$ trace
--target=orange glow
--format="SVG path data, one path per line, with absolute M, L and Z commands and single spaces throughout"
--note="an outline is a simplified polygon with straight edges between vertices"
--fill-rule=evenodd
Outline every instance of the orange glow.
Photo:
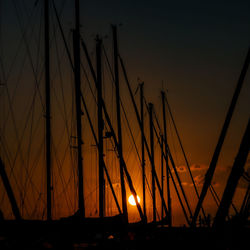
M 133 206 L 136 206 L 136 203 L 133 195 L 130 195 L 128 199 L 129 204 Z M 137 194 L 137 200 L 139 204 L 140 202 L 140 198 Z

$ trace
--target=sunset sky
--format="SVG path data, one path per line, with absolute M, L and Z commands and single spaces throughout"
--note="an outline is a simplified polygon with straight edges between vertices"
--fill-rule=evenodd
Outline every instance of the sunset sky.
M 250 2 L 242 0 L 227 1 L 223 0 L 197 1 L 132 0 L 122 1 L 109 0 L 105 1 L 94 0 L 88 1 L 81 0 L 81 34 L 87 45 L 95 66 L 95 37 L 98 33 L 103 39 L 104 45 L 112 63 L 112 37 L 111 24 L 116 24 L 118 28 L 119 51 L 125 63 L 133 91 L 135 92 L 139 82 L 144 81 L 146 101 L 154 103 L 156 112 L 162 123 L 161 110 L 160 90 L 167 90 L 167 95 L 197 186 L 201 190 L 205 173 L 211 160 L 230 102 L 250 44 Z M 25 127 L 24 117 L 28 116 L 33 94 L 35 88 L 32 70 L 25 55 L 29 46 L 34 65 L 34 70 L 39 76 L 36 80 L 43 85 L 42 66 L 42 49 L 36 49 L 43 46 L 43 39 L 39 35 L 39 30 L 42 20 L 42 5 L 39 0 L 36 7 L 34 1 L 28 1 L 31 6 L 25 1 L 14 1 L 0 0 L 0 51 L 1 61 L 0 82 L 9 84 L 10 95 L 13 99 L 15 118 L 21 132 Z M 61 135 L 75 124 L 69 122 L 67 126 L 62 125 L 66 117 L 58 115 L 64 108 L 59 81 L 63 82 L 66 101 L 66 113 L 72 119 L 72 91 L 69 83 L 73 79 L 57 26 L 57 39 L 52 34 L 52 75 L 53 89 L 52 93 L 54 106 L 52 119 L 53 123 L 55 148 L 58 152 L 54 159 L 64 157 L 59 168 L 53 174 L 59 173 L 61 166 L 70 165 L 70 154 L 66 149 L 73 140 L 66 136 L 63 140 Z M 216 190 L 221 198 L 228 176 L 249 118 L 250 96 L 250 74 L 248 71 L 219 160 L 213 183 Z M 183 185 L 188 195 L 193 210 L 197 202 L 190 179 L 187 175 L 186 166 L 174 133 L 173 126 L 169 125 L 169 141 Z M 8 113 L 8 96 L 6 91 L 1 88 L 1 136 L 9 137 L 9 149 L 14 152 L 18 148 L 11 117 Z M 72 1 L 55 0 L 68 43 L 71 47 L 71 30 L 74 26 Z M 39 124 L 34 135 L 38 135 L 35 148 L 31 148 L 35 156 L 43 146 L 43 127 L 44 123 L 42 114 L 43 86 L 37 95 L 33 113 L 34 124 Z M 140 195 L 142 191 L 140 181 L 140 170 L 133 167 L 138 163 L 135 152 L 131 150 L 131 139 L 126 138 L 128 128 L 124 125 L 124 151 L 124 155 Z M 121 79 L 121 99 L 125 106 L 138 146 L 140 142 L 139 131 L 125 84 Z M 96 169 L 90 168 L 84 171 L 92 176 L 86 179 L 86 196 L 92 199 L 90 215 L 95 217 L 96 195 Z M 84 132 L 84 152 L 87 165 L 97 164 L 91 153 L 97 154 L 93 146 L 93 138 L 90 139 L 90 132 Z M 106 74 L 104 84 L 104 92 L 108 108 L 114 108 L 114 94 L 108 82 L 110 76 Z M 86 79 L 82 79 L 83 91 L 92 112 L 97 112 L 87 86 Z M 173 206 L 177 211 L 174 215 L 177 224 L 183 223 L 181 210 L 173 190 Z M 73 179 L 73 174 L 68 166 L 62 179 L 55 179 L 55 183 L 66 183 Z M 42 175 L 42 165 L 46 160 L 39 159 L 40 169 L 35 174 L 34 167 L 27 167 L 35 179 Z M 216 207 L 209 194 L 205 202 L 208 212 L 215 213 Z M 245 190 L 245 183 L 241 182 L 237 194 L 236 203 L 239 205 Z M 17 170 L 23 178 L 19 185 L 29 190 L 29 186 L 25 181 L 25 172 L 17 166 Z M 74 183 L 66 187 L 69 199 L 75 199 Z M 119 189 L 118 171 L 113 171 L 114 185 Z M 27 27 L 27 44 L 23 41 L 21 27 Z M 117 160 L 107 154 L 106 163 L 118 164 Z M 28 196 L 30 201 L 39 200 L 36 194 L 30 192 Z M 51 7 L 52 18 L 51 31 L 56 25 L 55 16 Z M 28 139 L 23 142 L 24 152 L 31 145 Z M 2 158 L 6 160 L 5 152 L 1 141 L 0 153 Z M 156 148 L 156 164 L 160 165 L 159 149 Z M 57 202 L 62 200 L 62 188 L 59 189 Z M 15 87 L 17 79 L 27 83 Z M 105 145 L 107 152 L 113 145 L 108 141 Z M 85 118 L 83 130 L 90 131 Z M 129 207 L 130 214 L 136 214 L 135 207 Z M 17 63 L 12 67 L 11 63 L 16 54 Z M 61 63 L 61 78 L 56 63 Z M 111 116 L 115 124 L 115 110 L 113 110 Z M 22 161 L 22 157 L 18 156 L 15 165 Z M 44 181 L 40 181 L 37 185 L 44 188 Z M 148 116 L 146 116 L 145 126 L 148 130 Z M 7 199 L 1 198 L 0 208 Z M 32 15 L 29 29 L 28 15 Z M 32 32 L 34 28 L 35 38 L 29 36 Z M 250 168 L 249 161 L 245 167 L 246 171 Z M 28 131 L 25 130 L 24 137 L 28 137 Z M 139 100 L 138 91 L 134 97 Z M 12 153 L 12 162 L 15 158 L 15 153 Z M 60 60 L 54 59 L 60 54 Z M 69 212 L 62 211 L 63 216 Z M 14 176 L 11 182 L 15 185 Z M 23 102 L 25 107 L 19 107 Z M 5 204 L 3 210 L 9 207 Z M 75 203 L 70 211 L 74 210 Z M 31 210 L 35 212 L 34 205 Z M 59 44 L 56 48 L 55 41 Z M 152 209 L 150 203 L 148 209 Z

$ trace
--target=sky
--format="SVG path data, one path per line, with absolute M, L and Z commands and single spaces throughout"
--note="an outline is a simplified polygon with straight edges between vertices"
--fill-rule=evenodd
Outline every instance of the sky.
M 82 33 L 87 37 L 98 33 L 104 36 L 111 37 L 110 24 L 122 24 L 119 31 L 120 52 L 126 62 L 131 80 L 135 81 L 138 77 L 145 82 L 145 90 L 148 101 L 156 102 L 159 97 L 159 91 L 163 88 L 168 90 L 169 101 L 173 109 L 185 143 L 189 141 L 188 147 L 189 149 L 191 142 L 196 149 L 202 147 L 203 152 L 199 152 L 196 156 L 200 162 L 208 163 L 211 158 L 211 151 L 214 147 L 243 64 L 250 42 L 250 19 L 249 15 L 250 5 L 247 1 L 109 1 L 102 2 L 97 1 L 81 1 L 82 17 Z M 249 81 L 246 80 L 235 116 L 241 117 L 231 122 L 237 126 L 234 130 L 235 136 L 233 140 L 240 139 L 239 131 L 243 132 L 249 114 L 248 110 L 249 102 Z M 194 139 L 187 138 L 187 134 L 194 134 Z M 205 134 L 211 135 L 208 139 Z M 228 164 L 233 158 L 229 158 Z M 205 146 L 203 142 L 207 142 Z
M 95 37 L 98 33 L 102 38 L 108 53 L 112 53 L 112 41 L 111 24 L 118 24 L 118 31 L 119 51 L 125 63 L 132 88 L 135 92 L 139 81 L 145 81 L 145 97 L 148 102 L 153 102 L 157 113 L 161 115 L 160 91 L 165 90 L 187 155 L 195 178 L 198 185 L 202 186 L 202 180 L 209 164 L 215 147 L 248 49 L 250 45 L 250 1 L 237 0 L 233 1 L 183 1 L 143 0 L 131 1 L 100 1 L 96 0 L 88 1 L 80 0 L 81 34 L 85 40 L 93 59 L 95 51 Z M 244 83 L 226 139 L 219 159 L 217 171 L 213 182 L 217 190 L 221 194 L 234 159 L 249 118 L 250 95 L 250 77 L 249 72 Z M 2 1 L 0 6 L 2 14 L 1 23 L 1 40 L 4 48 L 1 55 L 8 62 L 6 68 L 10 65 L 9 59 L 14 57 L 14 52 L 17 47 L 17 43 L 8 46 L 9 40 L 15 41 L 21 35 L 16 13 L 23 13 L 26 7 L 30 12 L 35 5 L 30 6 L 22 1 Z M 73 15 L 74 11 L 72 1 L 66 1 L 56 0 L 56 5 L 61 12 L 61 17 L 64 31 L 69 41 L 70 31 L 74 25 Z M 171 143 L 179 171 L 186 189 L 192 188 L 190 179 L 186 178 L 185 163 L 173 135 Z M 121 90 L 122 99 L 128 109 L 127 112 L 131 112 L 132 108 L 128 102 L 126 86 L 122 85 Z M 28 88 L 31 92 L 30 84 L 17 90 L 24 96 Z M 38 33 L 39 21 L 39 7 L 37 17 L 34 24 Z M 133 131 L 138 133 L 136 129 L 136 122 L 132 116 L 132 123 Z M 207 201 L 207 205 L 213 213 L 215 205 Z M 30 70 L 27 65 L 25 79 L 29 79 L 27 75 Z M 37 64 L 37 70 L 42 73 L 41 65 Z M 68 69 L 67 78 L 72 79 Z M 15 11 L 15 2 L 20 11 Z M 191 207 L 196 207 L 194 201 Z M 94 105 L 90 100 L 89 105 Z M 24 18 L 24 24 L 28 21 Z

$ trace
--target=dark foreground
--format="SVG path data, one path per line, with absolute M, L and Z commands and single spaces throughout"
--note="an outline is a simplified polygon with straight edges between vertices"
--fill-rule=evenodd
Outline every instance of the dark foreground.
M 155 250 L 164 249 L 233 249 L 248 249 L 250 233 L 249 227 L 241 227 L 237 225 L 232 225 L 223 229 L 217 230 L 210 228 L 199 228 L 177 227 L 169 228 L 151 224 L 144 225 L 140 224 L 126 225 L 119 223 L 101 223 L 96 220 L 90 222 L 62 221 L 54 221 L 50 222 L 40 221 L 4 221 L 0 222 L 0 250 L 11 249 L 90 249 L 126 249 L 130 250 L 135 249 L 151 249 Z

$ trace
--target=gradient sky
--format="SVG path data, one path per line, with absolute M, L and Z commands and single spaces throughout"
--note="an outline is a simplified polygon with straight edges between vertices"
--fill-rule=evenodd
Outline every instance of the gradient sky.
M 250 3 L 246 1 L 157 1 L 81 1 L 83 33 L 87 37 L 97 33 L 108 36 L 107 40 L 111 39 L 110 23 L 122 24 L 119 31 L 120 52 L 126 63 L 130 77 L 136 89 L 136 81 L 137 77 L 144 81 L 147 100 L 155 103 L 159 109 L 159 91 L 163 88 L 168 90 L 168 96 L 185 147 L 192 163 L 209 164 L 235 87 L 248 49 L 250 45 Z M 249 73 L 241 93 L 239 100 L 222 153 L 219 164 L 226 166 L 231 165 L 249 117 L 250 95 Z
M 209 164 L 235 87 L 248 49 L 250 45 L 250 2 L 241 0 L 229 1 L 192 1 L 169 1 L 157 0 L 151 1 L 143 0 L 131 1 L 103 1 L 97 0 L 85 1 L 81 0 L 81 33 L 86 41 L 91 53 L 95 52 L 94 39 L 97 33 L 102 37 L 109 53 L 111 53 L 112 35 L 110 25 L 115 24 L 119 25 L 118 33 L 120 53 L 125 62 L 133 90 L 137 89 L 138 79 L 145 82 L 145 96 L 147 100 L 154 103 L 157 111 L 161 112 L 160 91 L 163 89 L 168 91 L 168 97 L 182 141 L 198 185 L 201 187 L 203 176 Z M 238 148 L 249 117 L 250 95 L 250 74 L 248 73 L 244 84 L 241 93 L 218 164 L 218 170 L 215 177 L 214 184 L 221 195 L 225 182 Z M 22 6 L 22 1 L 3 1 L 1 1 L 2 44 L 5 49 L 2 53 L 4 59 L 9 60 L 13 54 L 9 41 L 14 41 L 20 35 L 13 5 L 16 2 Z M 74 11 L 72 1 L 55 0 L 59 10 L 63 6 L 61 17 L 66 36 L 69 37 L 70 31 L 74 25 L 73 15 Z M 186 171 L 179 167 L 180 173 L 187 188 L 191 188 L 190 181 L 185 178 Z M 176 147 L 177 166 L 183 166 L 184 162 Z M 121 86 L 122 94 L 126 95 L 125 87 Z M 128 102 L 127 98 L 122 97 L 124 102 Z M 26 2 L 26 7 L 32 9 Z M 208 202 L 208 206 L 214 206 Z

